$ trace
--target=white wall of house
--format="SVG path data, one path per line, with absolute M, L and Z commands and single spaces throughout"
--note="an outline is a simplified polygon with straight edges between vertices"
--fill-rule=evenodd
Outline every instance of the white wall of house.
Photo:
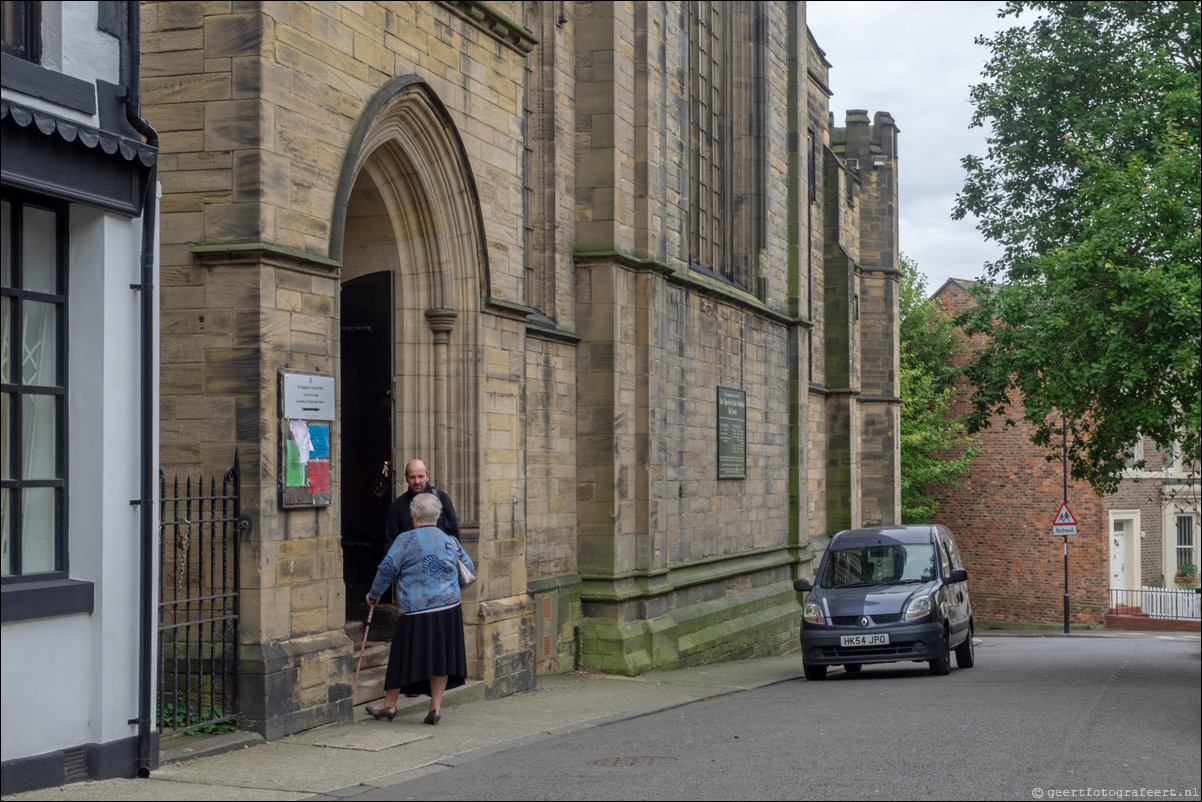
M 68 538 L 70 577 L 95 584 L 94 612 L 7 624 L 3 628 L 2 752 L 4 761 L 87 744 L 103 743 L 135 736 L 138 729 L 127 722 L 138 717 L 139 509 L 129 502 L 140 497 L 140 298 L 129 286 L 140 282 L 141 222 L 76 204 L 70 210 L 70 252 L 68 274 Z
M 66 74 L 89 81 L 99 78 L 114 83 L 120 82 L 120 43 L 115 37 L 96 30 L 97 2 L 67 2 L 61 4 L 61 50 L 59 54 L 58 68 Z M 43 4 L 45 8 L 57 4 Z
M 55 619 L 43 619 L 6 624 L 3 628 L 3 677 L 0 716 L 0 748 L 4 760 L 40 755 L 53 750 L 84 744 L 90 741 L 87 717 L 74 714 L 60 719 L 64 710 L 80 711 L 89 709 L 92 690 L 88 652 L 95 628 L 91 616 L 71 616 Z
M 56 613 L 49 607 L 44 616 L 11 621 L 0 628 L 2 675 L 0 686 L 0 759 L 27 783 L 60 785 L 42 769 L 56 764 L 45 757 L 82 747 L 90 759 L 123 761 L 138 733 L 142 513 L 135 501 L 142 497 L 142 291 L 154 292 L 152 323 L 154 410 L 153 467 L 157 473 L 158 258 L 155 250 L 153 290 L 132 289 L 141 283 L 142 220 L 112 211 L 103 201 L 95 205 L 71 204 L 66 212 L 67 226 L 65 385 L 66 486 L 64 515 L 67 550 L 67 583 L 92 583 L 92 612 Z M 81 80 L 85 88 L 99 79 L 116 85 L 121 79 L 122 52 L 119 38 L 98 28 L 99 3 L 93 2 L 41 3 L 40 58 L 5 69 L 4 101 L 98 129 L 113 125 L 79 101 L 79 82 L 61 81 L 55 73 Z M 45 557 L 39 553 L 35 568 L 22 577 L 6 577 L 5 591 L 35 587 Z M 48 198 L 79 197 L 59 194 L 54 186 L 8 185 L 4 187 L 31 190 Z M 54 176 L 64 188 L 76 185 L 72 167 L 62 165 Z M 148 635 L 153 657 L 156 598 L 152 600 Z M 58 134 L 41 129 L 48 145 L 61 145 Z M 123 158 L 95 147 L 95 160 Z M 124 14 L 124 4 L 107 6 L 106 14 Z M 57 596 L 64 581 L 45 583 Z M 129 161 L 131 179 L 144 165 Z M 86 153 L 75 164 L 93 165 Z M 18 201 L 30 201 L 32 196 L 16 194 Z

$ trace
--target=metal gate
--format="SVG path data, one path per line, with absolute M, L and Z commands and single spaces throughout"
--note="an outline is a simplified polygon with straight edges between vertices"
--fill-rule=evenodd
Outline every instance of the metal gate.
M 250 525 L 240 510 L 240 467 L 236 451 L 233 466 L 223 475 L 219 490 L 216 479 L 200 477 L 185 479 L 182 492 L 178 476 L 169 487 L 161 470 L 159 539 L 160 579 L 158 639 L 157 727 L 162 735 L 235 726 L 239 715 L 238 637 L 239 541 Z

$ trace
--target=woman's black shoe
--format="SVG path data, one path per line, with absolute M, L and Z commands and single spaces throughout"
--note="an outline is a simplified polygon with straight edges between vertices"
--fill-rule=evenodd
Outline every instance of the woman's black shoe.
M 390 722 L 394 719 L 398 709 L 394 705 L 389 707 L 379 706 L 381 707 L 370 707 L 366 708 L 366 712 L 374 718 L 378 720 L 385 720 Z

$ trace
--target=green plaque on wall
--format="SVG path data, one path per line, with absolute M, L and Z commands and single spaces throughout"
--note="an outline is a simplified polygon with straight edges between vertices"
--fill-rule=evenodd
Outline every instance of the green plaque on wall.
M 746 478 L 746 395 L 744 391 L 720 386 L 717 389 L 717 409 L 718 479 Z

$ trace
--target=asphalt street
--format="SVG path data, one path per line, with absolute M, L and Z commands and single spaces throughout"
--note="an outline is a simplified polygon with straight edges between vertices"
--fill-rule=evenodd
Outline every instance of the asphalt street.
M 1160 635 L 1137 638 L 982 638 L 975 667 L 934 678 L 925 664 L 868 665 L 857 676 L 836 671 L 824 683 L 794 679 L 513 749 L 429 776 L 362 794 L 361 799 L 1014 799 L 1167 796 L 1198 798 L 1201 691 L 1198 638 Z
M 1084 632 L 979 634 L 976 666 L 936 678 L 923 663 L 866 667 L 856 676 L 835 669 L 823 683 L 804 680 L 798 652 L 626 677 L 583 672 L 541 678 L 535 691 L 487 701 L 470 686 L 448 695 L 439 727 L 422 725 L 425 700 L 417 700 L 392 723 L 373 721 L 359 708 L 352 724 L 319 728 L 265 744 L 245 733 L 224 742 L 232 751 L 209 753 L 218 741 L 196 740 L 195 756 L 173 747 L 175 758 L 143 779 L 88 782 L 3 797 L 7 799 L 151 800 L 446 799 L 911 799 L 1198 798 L 1202 683 L 1198 634 Z

